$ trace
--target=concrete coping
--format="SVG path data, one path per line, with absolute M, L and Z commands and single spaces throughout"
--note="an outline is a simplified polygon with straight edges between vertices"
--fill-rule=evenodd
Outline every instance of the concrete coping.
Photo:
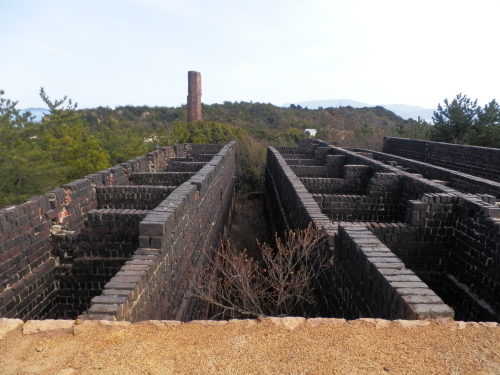
M 371 318 L 362 318 L 354 320 L 348 320 L 336 318 L 316 318 L 290 317 L 261 317 L 256 319 L 232 319 L 228 321 L 196 320 L 187 322 L 160 320 L 143 321 L 134 323 L 123 321 L 91 320 L 86 321 L 78 320 L 29 320 L 25 322 L 19 319 L 0 318 L 0 339 L 9 334 L 17 332 L 24 335 L 43 334 L 49 334 L 53 332 L 64 332 L 78 335 L 88 330 L 98 327 L 108 330 L 125 330 L 138 325 L 147 325 L 155 327 L 159 330 L 175 329 L 180 326 L 191 325 L 203 326 L 208 328 L 219 328 L 224 329 L 225 326 L 239 326 L 247 329 L 258 328 L 258 326 L 276 326 L 282 329 L 291 330 L 312 327 L 352 325 L 370 325 L 376 328 L 384 329 L 398 326 L 407 329 L 425 329 L 439 326 L 451 330 L 456 330 L 472 328 L 500 329 L 500 324 L 495 322 L 472 322 L 456 321 L 448 319 L 400 320 L 390 320 Z

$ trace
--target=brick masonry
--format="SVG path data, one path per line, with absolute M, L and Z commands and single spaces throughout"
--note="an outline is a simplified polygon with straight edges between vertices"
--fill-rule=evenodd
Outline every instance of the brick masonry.
M 327 231 L 329 237 L 328 246 L 324 249 L 332 257 L 334 266 L 321 280 L 321 291 L 319 297 L 323 316 L 333 316 L 351 319 L 361 317 L 376 317 L 392 319 L 421 319 L 432 316 L 453 317 L 453 310 L 448 306 L 413 273 L 406 270 L 403 262 L 363 225 L 344 222 L 333 222 L 324 214 L 312 195 L 302 183 L 276 149 L 268 147 L 268 156 L 266 168 L 266 188 L 268 199 L 268 208 L 273 230 L 279 233 L 292 228 L 305 227 L 312 220 L 317 227 Z M 428 299 L 413 297 L 418 295 L 432 297 Z
M 298 147 L 269 148 L 266 167 L 266 207 L 270 222 L 270 232 L 306 227 L 311 222 L 327 231 L 329 240 L 323 249 L 333 261 L 333 267 L 320 280 L 319 303 L 321 315 L 347 318 L 372 317 L 391 319 L 420 319 L 428 317 L 455 317 L 462 320 L 499 321 L 500 307 L 500 214 L 494 182 L 424 163 L 382 153 L 341 149 L 320 141 L 302 140 Z M 19 205 L 0 209 L 0 317 L 27 319 L 64 318 L 123 320 L 173 319 L 182 320 L 206 318 L 206 306 L 191 296 L 191 282 L 204 262 L 205 253 L 224 230 L 231 203 L 235 172 L 234 146 L 229 145 L 177 145 L 159 150 L 72 182 Z M 487 185 L 489 194 L 475 188 Z
M 113 209 L 139 209 L 150 210 L 157 206 L 162 201 L 165 199 L 175 190 L 176 186 L 150 186 L 146 185 L 136 186 L 129 186 L 96 187 L 96 195 L 99 207 Z
M 235 151 L 233 142 L 225 147 L 195 175 L 176 189 L 139 223 L 139 247 L 121 269 L 104 287 L 102 295 L 93 298 L 88 315 L 81 316 L 82 319 L 101 319 L 137 321 L 155 319 L 190 320 L 206 317 L 206 306 L 189 291 L 203 261 L 211 246 L 215 246 L 226 223 L 234 187 Z
M 392 154 L 406 158 L 411 159 L 457 171 L 463 172 L 471 175 L 488 179 L 494 181 L 500 182 L 500 166 L 497 161 L 500 157 L 500 150 L 491 148 L 472 146 L 450 144 L 437 142 L 424 141 L 390 137 L 384 137 L 383 152 L 388 154 Z
M 500 308 L 499 286 L 500 262 L 499 255 L 498 209 L 495 196 L 480 194 L 468 194 L 456 190 L 441 181 L 427 180 L 410 168 L 405 168 L 403 163 L 373 160 L 379 155 L 362 149 L 355 152 L 334 147 L 324 142 L 303 140 L 295 150 L 289 148 L 281 149 L 285 158 L 275 149 L 269 148 L 266 172 L 266 188 L 270 197 L 268 204 L 274 230 L 280 231 L 295 227 L 302 227 L 312 220 L 319 226 L 328 227 L 332 237 L 330 248 L 337 262 L 330 280 L 326 280 L 322 294 L 328 311 L 335 316 L 352 318 L 367 317 L 421 316 L 454 316 L 467 320 L 499 321 Z M 366 297 L 366 288 L 379 278 L 380 264 L 366 266 L 372 257 L 355 255 L 359 251 L 364 252 L 366 241 L 377 248 L 381 246 L 404 265 L 404 270 L 412 270 L 411 279 L 419 278 L 419 287 L 402 291 L 414 294 L 387 294 L 387 288 L 398 291 L 402 286 L 380 287 L 376 290 L 385 298 L 374 300 L 375 289 L 370 290 L 371 299 Z M 336 178 L 300 177 L 304 171 L 295 167 L 297 159 L 302 161 L 301 168 L 306 168 L 308 159 L 317 161 L 322 158 L 325 167 L 332 162 L 334 156 L 339 166 Z M 365 166 L 364 176 L 370 178 L 367 182 L 358 176 L 355 182 L 348 189 L 346 169 L 352 166 Z M 364 232 L 362 243 L 352 234 L 352 230 Z M 395 304 L 394 298 L 412 302 Z M 392 285 L 393 278 L 387 278 L 388 285 Z M 436 304 L 437 298 L 441 307 L 431 306 Z M 397 311 L 406 304 L 409 308 Z M 425 295 L 433 298 L 419 298 Z M 358 278 L 365 280 L 359 284 Z M 316 168 L 321 166 L 311 163 Z
M 422 162 L 386 153 L 371 151 L 370 153 L 373 159 L 380 161 L 386 164 L 394 166 L 399 169 L 421 175 L 427 179 L 432 180 L 443 185 L 465 193 L 476 194 L 483 194 L 492 195 L 497 198 L 500 198 L 500 182 L 495 181 L 465 173 L 456 171 Z M 353 149 L 356 153 L 361 154 L 367 150 Z
M 147 235 L 141 236 L 140 223 L 146 219 L 156 218 L 155 208 L 161 206 L 170 210 L 190 186 L 198 204 L 190 211 L 191 219 L 200 225 L 185 229 L 178 243 L 177 254 L 182 255 L 184 251 L 200 252 L 211 245 L 222 229 L 232 193 L 234 168 L 234 145 L 186 145 L 167 147 L 75 181 L 48 192 L 44 196 L 32 198 L 22 205 L 0 209 L 0 316 L 25 319 L 74 318 L 91 308 L 91 299 L 101 296 L 101 304 L 121 301 L 125 292 L 118 287 L 116 294 L 109 294 L 110 289 L 105 287 L 113 277 L 120 282 L 124 272 L 137 272 L 136 268 L 148 263 L 155 250 L 146 251 L 157 244 L 156 239 L 147 240 L 148 244 L 144 249 L 139 247 Z M 174 288 L 186 287 L 188 278 L 192 275 L 193 257 L 187 262 L 181 257 L 176 258 L 176 272 L 182 271 L 183 278 L 176 273 Z M 164 302 L 162 306 L 175 312 L 177 318 L 182 319 L 186 316 L 195 316 L 202 308 L 194 309 L 190 300 L 182 310 Z M 143 316 L 160 307 L 141 299 L 142 311 L 131 303 L 135 314 Z M 189 249 L 183 247 L 183 239 L 197 229 L 198 239 Z M 185 292 L 177 292 L 182 297 L 178 304 L 182 305 Z M 117 319 L 117 315 L 109 314 L 108 319 Z M 163 280 L 159 280 L 156 286 L 161 289 Z M 184 218 L 179 224 L 185 225 L 189 221 Z M 158 274 L 166 275 L 165 269 Z

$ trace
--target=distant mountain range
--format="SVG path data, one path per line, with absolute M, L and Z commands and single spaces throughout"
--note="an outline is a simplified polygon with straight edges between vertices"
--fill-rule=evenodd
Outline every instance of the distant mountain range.
M 381 104 L 379 105 L 393 112 L 397 115 L 405 119 L 411 118 L 416 120 L 420 117 L 424 121 L 432 122 L 432 117 L 435 109 L 427 109 L 423 107 L 403 104 Z M 310 109 L 317 109 L 320 107 L 326 108 L 331 107 L 350 106 L 354 108 L 375 107 L 375 105 L 360 102 L 348 99 L 337 99 L 333 100 L 321 100 L 307 101 L 292 103 L 287 103 L 282 106 L 287 107 L 291 104 L 299 105 L 302 107 L 306 107 Z
M 35 120 L 36 122 L 40 122 L 44 116 L 50 112 L 49 109 L 43 108 L 29 108 L 25 109 L 21 109 L 20 112 L 23 113 L 27 112 L 27 111 L 31 112 L 31 114 L 35 116 Z

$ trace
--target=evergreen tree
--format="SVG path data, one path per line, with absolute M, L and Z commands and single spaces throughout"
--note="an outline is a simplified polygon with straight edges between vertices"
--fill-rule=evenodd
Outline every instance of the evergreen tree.
M 51 169 L 51 163 L 44 156 L 43 150 L 39 147 L 36 136 L 37 124 L 33 123 L 33 118 L 29 112 L 23 114 L 15 107 L 18 103 L 2 97 L 5 91 L 0 90 L 0 206 L 20 203 L 27 198 L 53 186 L 47 171 Z
M 177 143 L 195 143 L 222 144 L 234 140 L 240 140 L 248 137 L 248 133 L 243 129 L 212 121 L 204 121 L 203 120 L 186 123 L 179 121 L 175 121 L 173 125 L 172 130 L 167 137 L 160 135 L 156 141 L 162 146 L 171 145 Z
M 102 148 L 97 138 L 92 134 L 89 126 L 85 124 L 79 114 L 75 111 L 77 104 L 69 100 L 66 108 L 60 108 L 66 101 L 66 96 L 61 100 L 51 101 L 41 87 L 40 95 L 50 110 L 50 115 L 45 117 L 42 126 L 42 131 L 40 137 L 40 145 L 46 151 L 48 156 L 56 166 L 51 172 L 57 184 L 62 184 L 82 177 L 87 174 L 95 172 L 106 168 L 110 166 L 108 153 Z
M 149 151 L 153 151 L 156 145 L 149 132 L 144 128 L 136 126 L 128 121 L 120 121 L 110 115 L 105 122 L 98 124 L 88 124 L 96 129 L 92 132 L 99 141 L 102 148 L 108 153 L 110 161 L 110 165 L 116 165 L 139 156 L 145 156 Z
M 460 94 L 450 103 L 446 98 L 444 101 L 444 107 L 439 104 L 437 109 L 434 113 L 433 119 L 434 121 L 434 127 L 431 136 L 433 141 L 452 143 L 456 144 L 464 142 L 465 137 L 472 127 L 477 114 L 477 100 L 473 101 L 464 95 Z
M 479 107 L 478 106 L 476 119 L 465 139 L 468 144 L 486 147 L 491 147 L 500 148 L 500 105 L 494 99 L 483 108 Z

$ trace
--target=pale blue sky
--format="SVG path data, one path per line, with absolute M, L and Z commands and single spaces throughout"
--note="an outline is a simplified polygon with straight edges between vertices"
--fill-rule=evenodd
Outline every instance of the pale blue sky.
M 410 104 L 433 108 L 445 98 L 451 98 L 461 92 L 484 103 L 493 99 L 500 100 L 499 0 L 307 0 L 255 0 L 249 1 L 194 0 L 0 0 L 0 89 L 6 90 L 5 97 L 19 101 L 18 108 L 45 106 L 37 94 L 42 85 L 51 98 L 70 97 L 82 107 L 127 105 L 178 106 L 186 102 L 188 70 L 201 71 L 204 103 L 220 103 L 224 101 L 251 101 L 277 104 L 322 99 L 351 99 L 371 104 Z

